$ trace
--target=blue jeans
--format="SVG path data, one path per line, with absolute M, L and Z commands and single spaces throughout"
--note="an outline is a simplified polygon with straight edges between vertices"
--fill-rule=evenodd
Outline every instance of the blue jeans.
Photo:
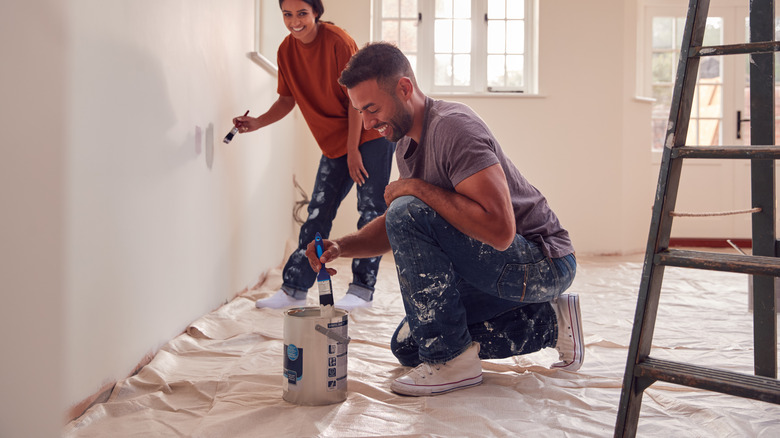
M 500 358 L 529 353 L 555 345 L 557 338 L 557 321 L 551 302 L 571 285 L 576 271 L 576 261 L 573 255 L 553 259 L 545 256 L 538 244 L 517 235 L 509 248 L 503 252 L 463 234 L 447 222 L 425 203 L 413 196 L 404 196 L 393 201 L 386 214 L 386 228 L 395 259 L 406 316 L 397 329 L 391 341 L 391 349 L 403 366 L 415 366 L 421 362 L 440 363 L 449 361 L 467 349 L 473 340 L 481 344 L 480 358 Z
M 353 186 L 354 182 L 350 177 L 346 155 L 333 159 L 328 158 L 323 155 L 320 161 L 315 183 L 308 207 L 308 217 L 300 229 L 298 247 L 290 256 L 283 270 L 283 282 L 282 289 L 295 299 L 305 299 L 308 291 L 313 285 L 316 279 L 316 274 L 311 268 L 305 253 L 308 244 L 313 241 L 318 231 L 325 239 L 329 236 L 334 218 L 341 203 Z M 384 213 L 387 207 L 384 198 L 384 190 L 389 181 L 395 148 L 395 144 L 383 137 L 363 143 L 359 147 L 365 168 L 369 176 L 363 185 L 357 187 L 358 230 Z M 352 259 L 353 280 L 347 291 L 368 301 L 372 299 L 379 263 L 382 257 Z

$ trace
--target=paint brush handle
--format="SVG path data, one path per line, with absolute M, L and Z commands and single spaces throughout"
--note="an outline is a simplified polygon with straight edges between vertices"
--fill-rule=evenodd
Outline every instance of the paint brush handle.
M 320 306 L 333 306 L 334 302 L 332 292 L 332 285 L 329 273 L 327 271 L 323 263 L 317 276 L 317 280 L 319 293 Z M 324 251 L 322 237 L 318 231 L 315 236 L 315 245 L 318 257 L 321 257 Z
M 322 238 L 319 232 L 317 232 L 315 236 L 315 245 L 318 258 L 321 257 L 324 251 Z M 324 269 L 324 263 L 322 266 L 323 266 Z
M 225 137 L 223 140 L 223 143 L 228 144 L 232 141 L 233 137 L 239 132 L 238 127 L 234 126 L 231 130 Z M 247 116 L 249 112 L 249 110 L 247 110 L 243 116 Z

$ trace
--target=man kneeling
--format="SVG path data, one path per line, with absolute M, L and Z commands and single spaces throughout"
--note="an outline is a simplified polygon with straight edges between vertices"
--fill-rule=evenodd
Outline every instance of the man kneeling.
M 466 105 L 429 98 L 420 90 L 408 60 L 398 48 L 388 43 L 373 43 L 354 54 L 338 81 L 346 87 L 353 107 L 361 113 L 365 129 L 375 129 L 392 142 L 397 142 L 396 157 L 400 178 L 385 188 L 386 213 L 354 233 L 325 243 L 325 251 L 318 259 L 312 242 L 306 253 L 314 271 L 337 257 L 368 258 L 393 250 L 406 315 L 391 340 L 391 349 L 403 366 L 416 367 L 392 382 L 391 390 L 404 395 L 436 395 L 482 383 L 481 359 L 501 358 L 530 353 L 549 347 L 559 350 L 560 361 L 552 366 L 574 372 L 582 366 L 584 350 L 578 295 L 562 294 L 572 283 L 577 268 L 571 239 L 541 193 L 524 178 L 503 151 L 484 121 Z

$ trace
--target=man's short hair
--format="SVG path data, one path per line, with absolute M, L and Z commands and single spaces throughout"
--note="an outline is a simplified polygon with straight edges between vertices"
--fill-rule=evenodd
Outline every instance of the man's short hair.
M 413 71 L 407 58 L 395 45 L 385 42 L 376 42 L 367 44 L 353 55 L 342 72 L 339 81 L 341 85 L 349 89 L 367 80 L 375 79 L 380 87 L 386 91 L 391 92 L 395 89 L 398 80 L 402 77 L 410 77 L 415 87 L 417 86 Z

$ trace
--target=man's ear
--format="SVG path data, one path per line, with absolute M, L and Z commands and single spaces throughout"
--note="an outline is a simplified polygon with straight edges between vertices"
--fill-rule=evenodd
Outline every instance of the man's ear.
M 413 91 L 413 85 L 409 77 L 401 77 L 398 82 L 397 87 L 397 92 L 402 100 L 407 100 L 412 97 Z

